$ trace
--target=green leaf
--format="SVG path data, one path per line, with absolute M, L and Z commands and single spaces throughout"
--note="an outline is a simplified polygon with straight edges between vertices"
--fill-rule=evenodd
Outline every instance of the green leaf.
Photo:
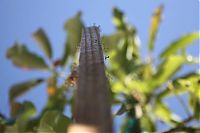
M 132 79 L 132 81 L 131 79 L 128 83 L 127 81 L 128 81 L 127 79 L 126 84 L 127 88 L 131 88 L 129 89 L 129 93 L 133 91 L 134 90 L 136 90 L 143 93 L 147 93 L 151 90 L 149 90 L 148 82 L 147 81 L 139 80 Z
M 34 87 L 38 85 L 45 80 L 41 79 L 34 79 L 36 80 L 31 80 L 20 83 L 13 85 L 10 89 L 9 98 L 10 96 L 10 101 L 12 101 L 19 96 L 28 91 Z
M 13 63 L 14 64 L 19 67 L 21 67 L 25 69 L 34 69 L 47 70 L 48 68 L 48 67 L 45 63 L 45 62 L 42 58 L 35 54 L 28 51 L 27 47 L 24 45 L 20 45 L 22 44 L 15 43 L 15 45 L 13 47 L 9 48 L 6 55 L 8 59 L 11 59 Z
M 143 65 L 143 69 L 142 78 L 146 80 L 151 78 L 153 74 L 153 67 L 151 63 L 148 63 Z
M 103 49 L 106 53 L 107 52 L 109 51 L 117 48 L 117 46 L 122 39 L 123 38 L 125 37 L 125 34 L 122 32 L 119 31 L 115 33 L 110 35 L 106 35 L 102 36 L 102 39 Z
M 157 96 L 158 99 L 163 99 L 165 97 L 170 96 L 176 94 L 180 94 L 185 93 L 189 91 L 193 93 L 200 99 L 199 83 L 198 82 L 200 79 L 200 77 L 198 73 L 189 73 L 185 75 L 177 78 L 172 81 L 170 85 L 163 91 L 159 94 Z M 173 90 L 171 90 L 169 86 L 170 86 L 173 87 Z
M 199 114 L 200 106 L 200 99 L 196 97 L 194 93 L 190 93 L 189 98 L 189 104 L 192 110 L 194 115 L 197 120 L 200 120 L 200 112 Z
M 34 105 L 30 102 L 28 101 L 24 101 L 22 105 L 23 105 L 23 111 L 22 115 L 25 119 L 26 118 L 34 117 L 36 113 L 36 109 Z
M 155 126 L 153 122 L 149 116 L 147 115 L 143 115 L 140 119 L 141 127 L 144 131 L 149 132 L 154 132 L 155 130 Z
M 117 46 L 120 47 L 126 47 L 125 50 L 126 51 L 120 50 L 127 53 L 125 53 L 127 59 L 130 60 L 133 58 L 135 58 L 137 59 L 139 55 L 139 49 L 138 51 L 139 45 L 139 37 L 137 35 L 137 31 L 135 27 L 129 24 L 125 21 L 124 13 L 120 10 L 118 8 L 114 7 L 113 10 L 113 22 L 118 30 L 116 34 L 114 35 L 121 33 L 123 36 L 124 44 L 122 45 L 122 43 Z M 127 46 L 122 46 L 124 45 L 126 45 Z M 119 37 L 118 39 L 120 39 Z
M 42 30 L 41 28 L 37 30 L 33 35 L 34 38 L 38 43 L 42 49 L 49 59 L 53 58 L 52 57 L 52 52 L 51 45 L 47 36 L 43 29 Z
M 163 10 L 163 5 L 161 5 L 157 8 L 155 9 L 157 10 L 155 10 L 151 20 L 151 24 L 149 38 L 149 43 L 148 41 L 149 45 L 148 43 L 149 50 L 153 51 L 151 50 L 153 50 L 156 37 L 158 30 L 158 28 L 160 24 Z
M 156 74 L 154 75 L 153 75 L 152 79 L 148 81 L 149 84 L 151 89 L 153 89 L 160 86 L 161 85 L 167 81 L 170 80 L 171 77 L 175 75 L 178 70 L 180 69 L 183 64 L 185 60 L 185 57 L 181 56 L 177 56 L 173 55 L 175 56 L 171 56 L 164 60 L 162 64 L 159 67 L 158 65 L 158 70 Z
M 173 42 L 161 53 L 160 57 L 164 58 L 169 56 L 175 53 L 179 50 L 183 48 L 184 48 L 190 44 L 194 43 L 196 40 L 200 38 L 200 33 L 198 32 L 193 32 L 195 33 L 190 33 L 185 35 L 179 39 Z
M 120 71 L 125 72 L 123 73 L 128 74 L 132 72 L 138 61 L 138 54 L 133 51 L 138 48 L 134 47 L 135 43 L 133 40 L 133 37 L 132 39 L 128 38 L 130 39 L 121 39 L 119 44 L 118 44 L 117 48 L 114 49 L 114 48 L 109 51 L 110 61 L 112 67 L 111 69 L 115 71 L 116 69 L 117 71 L 115 72 L 119 72 L 119 67 L 120 69 Z
M 113 92 L 116 93 L 126 93 L 127 95 L 128 91 L 124 88 L 126 88 L 123 83 L 122 81 L 117 81 L 119 82 L 115 82 L 111 84 L 113 86 L 111 87 Z
M 139 51 L 140 41 L 139 37 L 136 33 L 136 31 L 132 31 L 127 38 L 127 42 L 128 44 L 126 53 L 126 57 L 130 62 L 130 60 L 135 62 L 135 61 L 139 59 L 140 56 Z M 136 29 L 131 29 L 134 30 Z
M 122 33 L 121 36 L 111 36 L 111 38 L 107 38 L 107 43 L 104 43 L 105 47 L 109 49 L 107 54 L 110 56 L 109 62 L 112 65 L 108 66 L 116 77 L 122 79 L 123 81 L 122 77 L 119 77 L 120 73 L 124 73 L 122 74 L 125 75 L 129 74 L 133 71 L 135 67 L 139 62 L 138 58 L 139 58 L 138 49 L 136 38 L 136 34 L 126 35 L 126 33 L 120 32 L 116 32 L 118 33 Z M 111 41 L 113 38 L 113 42 Z M 110 45 L 108 44 L 112 44 L 113 45 Z M 104 39 L 106 40 L 105 38 L 102 39 Z M 120 72 L 119 70 L 120 68 Z
M 60 112 L 56 111 L 47 111 L 43 116 L 40 122 L 39 129 L 39 133 L 48 132 L 55 133 L 66 132 L 67 130 L 68 125 L 71 123 L 70 119 L 65 116 Z
M 55 110 L 64 111 L 65 106 L 67 102 L 66 99 L 65 93 L 64 91 L 66 90 L 59 88 L 55 88 L 56 90 L 54 91 L 56 91 L 53 95 L 49 95 L 48 101 L 46 105 L 45 110 Z
M 24 106 L 20 103 L 15 101 L 13 101 L 10 103 L 10 107 L 11 113 L 12 118 L 15 118 L 20 114 L 23 107 Z
M 124 17 L 124 13 L 117 8 L 115 6 L 112 11 L 113 13 L 113 22 L 115 25 L 117 29 L 121 30 L 125 30 L 126 29 L 126 25 Z
M 170 122 L 171 118 L 171 112 L 167 106 L 160 101 L 157 101 L 154 108 L 153 108 L 156 115 L 159 119 L 165 122 Z
M 84 26 L 82 21 L 81 20 L 81 12 L 78 12 L 74 17 L 70 19 L 66 22 L 64 27 L 67 33 L 67 40 L 65 46 L 64 54 L 61 60 L 61 63 L 63 67 L 66 63 L 69 56 L 73 57 L 75 56 L 77 51 L 77 46 L 78 48 L 81 38 L 81 33 Z
M 26 132 L 28 131 L 27 128 L 30 120 L 34 117 L 36 113 L 36 109 L 32 103 L 27 101 L 26 101 L 22 104 L 21 105 L 21 106 L 19 114 L 17 115 L 16 122 L 15 124 L 7 129 L 8 132 L 17 132 L 21 133 L 22 132 Z
M 17 119 L 16 122 L 18 129 L 19 132 L 25 132 L 28 124 L 28 121 L 35 116 L 36 112 L 36 108 L 34 106 L 31 102 L 25 101 L 23 104 L 23 110 L 21 114 Z
M 195 73 L 197 74 L 193 75 L 192 75 L 186 79 L 179 79 L 178 81 L 182 88 L 184 88 L 188 91 L 192 93 L 200 100 L 200 82 L 199 84 L 200 80 L 200 74 Z

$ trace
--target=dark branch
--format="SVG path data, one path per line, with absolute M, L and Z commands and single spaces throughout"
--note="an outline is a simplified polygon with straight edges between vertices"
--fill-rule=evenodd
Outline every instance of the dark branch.
M 200 128 L 189 127 L 185 127 L 185 123 L 186 124 L 191 121 L 196 117 L 192 116 L 191 116 L 187 118 L 181 122 L 175 127 L 163 132 L 160 133 L 169 133 L 182 131 L 193 132 L 199 130 L 200 130 Z

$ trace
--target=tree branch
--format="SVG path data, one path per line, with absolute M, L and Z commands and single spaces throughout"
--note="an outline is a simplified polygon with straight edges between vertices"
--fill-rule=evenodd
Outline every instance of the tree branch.
M 183 131 L 193 132 L 197 130 L 200 130 L 200 128 L 189 127 L 185 127 L 184 125 L 193 120 L 195 118 L 192 114 L 192 116 L 190 116 L 184 120 L 175 127 L 170 129 L 160 133 L 170 133 L 174 132 Z

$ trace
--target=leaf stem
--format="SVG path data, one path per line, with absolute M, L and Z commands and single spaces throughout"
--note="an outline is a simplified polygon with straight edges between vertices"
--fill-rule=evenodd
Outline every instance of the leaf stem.
M 171 133 L 175 132 L 184 131 L 193 132 L 200 129 L 200 128 L 185 127 L 183 126 L 186 124 L 191 121 L 195 118 L 192 114 L 190 117 L 189 115 L 189 117 L 185 119 L 175 127 L 165 131 L 161 132 L 162 133 Z
M 180 103 L 188 117 L 192 115 L 191 114 L 190 111 L 189 111 L 187 106 L 179 95 L 176 95 L 178 94 L 174 91 L 175 89 L 174 85 L 170 82 L 168 84 L 169 89 L 173 92 L 179 103 Z

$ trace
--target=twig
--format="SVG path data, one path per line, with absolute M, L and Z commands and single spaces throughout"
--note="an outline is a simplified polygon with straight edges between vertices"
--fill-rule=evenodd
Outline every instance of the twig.
M 171 91 L 172 91 L 179 102 L 182 106 L 184 110 L 188 117 L 192 115 L 191 114 L 187 107 L 187 105 L 185 105 L 184 101 L 178 96 L 180 95 L 176 95 L 178 94 L 174 91 L 175 89 L 172 83 L 170 81 L 168 86 Z
M 198 129 L 194 128 L 188 127 L 184 127 L 184 125 L 193 120 L 195 118 L 192 114 L 192 116 L 190 116 L 184 120 L 175 127 L 163 132 L 160 133 L 171 133 L 177 131 L 190 131 L 190 132 Z

